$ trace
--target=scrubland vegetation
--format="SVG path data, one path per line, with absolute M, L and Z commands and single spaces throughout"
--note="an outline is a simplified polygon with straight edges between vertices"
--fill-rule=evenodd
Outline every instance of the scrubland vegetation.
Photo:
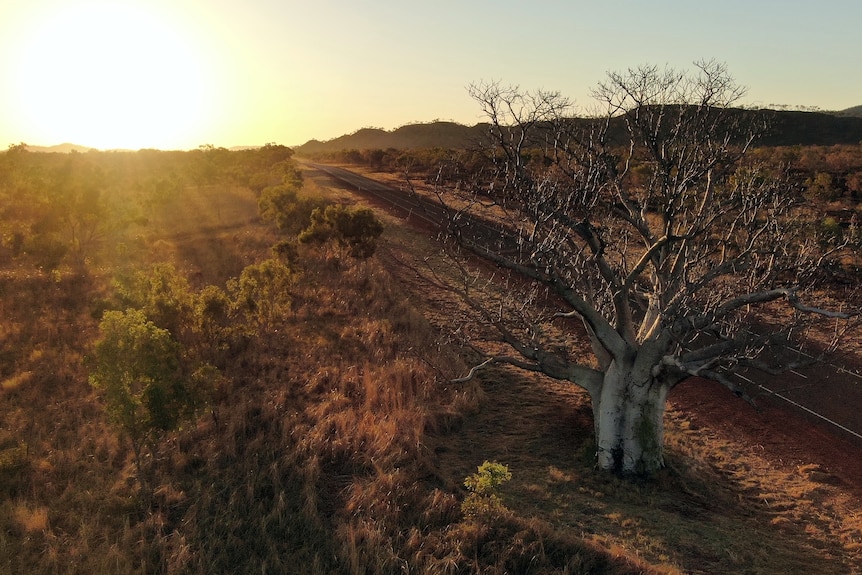
M 502 367 L 469 384 L 453 385 L 472 360 L 441 339 L 433 317 L 453 311 L 440 302 L 423 308 L 428 292 L 411 295 L 401 282 L 410 275 L 394 263 L 423 238 L 382 221 L 366 208 L 334 204 L 319 187 L 303 178 L 288 149 L 274 145 L 238 153 L 209 147 L 190 152 L 38 154 L 13 146 L 0 160 L 0 573 L 514 573 L 853 572 L 862 551 L 859 501 L 809 475 L 777 468 L 673 413 L 668 426 L 671 465 L 655 484 L 634 484 L 592 471 L 586 398 L 537 379 L 525 383 Z
M 523 561 L 527 559 L 470 555 L 465 545 L 475 534 L 461 516 L 458 493 L 436 479 L 424 436 L 447 426 L 475 402 L 474 393 L 447 384 L 463 367 L 458 358 L 437 344 L 435 333 L 371 256 L 383 227 L 369 210 L 333 206 L 301 192 L 302 180 L 284 148 L 272 146 L 249 153 L 205 148 L 191 153 L 32 154 L 17 146 L 3 155 L 2 402 L 2 512 L 0 571 L 12 573 L 76 573 L 393 572 L 404 563 L 444 570 L 475 562 Z
M 837 144 L 810 146 L 763 146 L 750 151 L 748 163 L 769 166 L 786 171 L 796 185 L 787 192 L 796 194 L 798 202 L 807 204 L 805 222 L 814 226 L 811 233 L 816 234 L 824 247 L 834 246 L 846 241 L 855 243 L 857 256 L 850 256 L 854 266 L 862 265 L 858 255 L 860 202 L 862 198 L 862 144 Z M 452 150 L 440 148 L 416 149 L 348 149 L 311 153 L 308 157 L 314 160 L 352 166 L 391 178 L 395 182 L 403 181 L 405 176 L 437 185 L 454 185 L 488 169 L 486 159 L 473 150 Z

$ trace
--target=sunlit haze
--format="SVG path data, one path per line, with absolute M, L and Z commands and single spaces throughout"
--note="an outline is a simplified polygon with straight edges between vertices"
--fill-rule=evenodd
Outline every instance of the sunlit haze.
M 469 84 L 486 80 L 561 91 L 582 108 L 590 107 L 589 90 L 608 72 L 647 63 L 684 68 L 703 58 L 724 62 L 737 81 L 748 88 L 745 104 L 838 110 L 862 104 L 862 34 L 862 3 L 855 1 L 728 1 L 706 4 L 679 0 L 603 3 L 579 1 L 444 1 L 416 3 L 391 1 L 157 0 L 30 0 L 0 3 L 0 147 L 19 142 L 45 146 L 68 142 L 100 148 L 142 148 L 185 149 L 207 144 L 226 147 L 274 142 L 295 146 L 313 138 L 325 140 L 369 126 L 391 129 L 407 123 L 445 119 L 471 125 L 482 119 L 466 88 Z

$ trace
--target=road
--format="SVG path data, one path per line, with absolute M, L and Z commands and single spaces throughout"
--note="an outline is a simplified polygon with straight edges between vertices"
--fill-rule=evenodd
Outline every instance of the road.
M 807 367 L 785 372 L 777 376 L 768 375 L 760 372 L 742 371 L 736 376 L 749 395 L 755 398 L 767 396 L 802 414 L 813 421 L 827 426 L 834 433 L 862 447 L 862 373 L 845 365 L 859 365 L 862 358 L 846 358 L 844 365 L 835 360 L 815 363 Z M 407 217 L 416 217 L 438 229 L 444 229 L 451 219 L 451 214 L 438 202 L 374 180 L 339 167 L 320 164 L 304 163 L 306 167 L 321 171 L 362 193 L 383 201 L 395 207 Z M 472 220 L 463 230 L 473 230 L 465 243 L 480 255 L 485 251 L 506 251 L 517 248 L 517 242 L 500 228 L 483 221 Z
M 442 205 L 439 201 L 412 192 L 403 188 L 398 188 L 369 178 L 343 168 L 322 164 L 303 162 L 304 166 L 321 171 L 353 188 L 359 193 L 366 194 L 397 208 L 408 218 L 418 218 L 438 230 L 457 230 L 461 244 L 480 255 L 485 255 L 490 252 L 505 254 L 517 251 L 519 242 L 501 226 L 463 213 L 456 213 Z

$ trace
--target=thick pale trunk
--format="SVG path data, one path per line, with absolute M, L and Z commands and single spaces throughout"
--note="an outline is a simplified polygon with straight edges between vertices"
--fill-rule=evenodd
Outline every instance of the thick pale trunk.
M 664 428 L 663 424 L 667 387 L 655 379 L 646 367 L 636 367 L 634 362 L 625 366 L 614 360 L 606 372 L 600 392 L 592 397 L 597 445 L 597 464 L 602 469 L 629 475 L 650 475 L 663 467 L 662 451 Z

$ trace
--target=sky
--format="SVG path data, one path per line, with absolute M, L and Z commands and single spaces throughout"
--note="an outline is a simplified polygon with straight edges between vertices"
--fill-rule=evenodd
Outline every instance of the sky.
M 123 148 L 191 149 L 206 144 L 228 147 L 273 142 L 294 147 L 311 139 L 326 140 L 367 127 L 391 129 L 410 123 L 449 119 L 470 126 L 485 119 L 467 91 L 471 84 L 494 81 L 528 90 L 543 89 L 561 92 L 584 111 L 593 104 L 589 91 L 609 73 L 647 64 L 692 70 L 694 61 L 713 60 L 724 63 L 738 84 L 746 87 L 745 105 L 838 110 L 862 104 L 862 3 L 857 0 L 726 0 L 706 3 L 693 0 L 610 1 L 580 0 L 440 0 L 419 2 L 405 0 L 0 0 L 0 149 L 11 144 L 52 145 L 67 142 L 104 149 Z

